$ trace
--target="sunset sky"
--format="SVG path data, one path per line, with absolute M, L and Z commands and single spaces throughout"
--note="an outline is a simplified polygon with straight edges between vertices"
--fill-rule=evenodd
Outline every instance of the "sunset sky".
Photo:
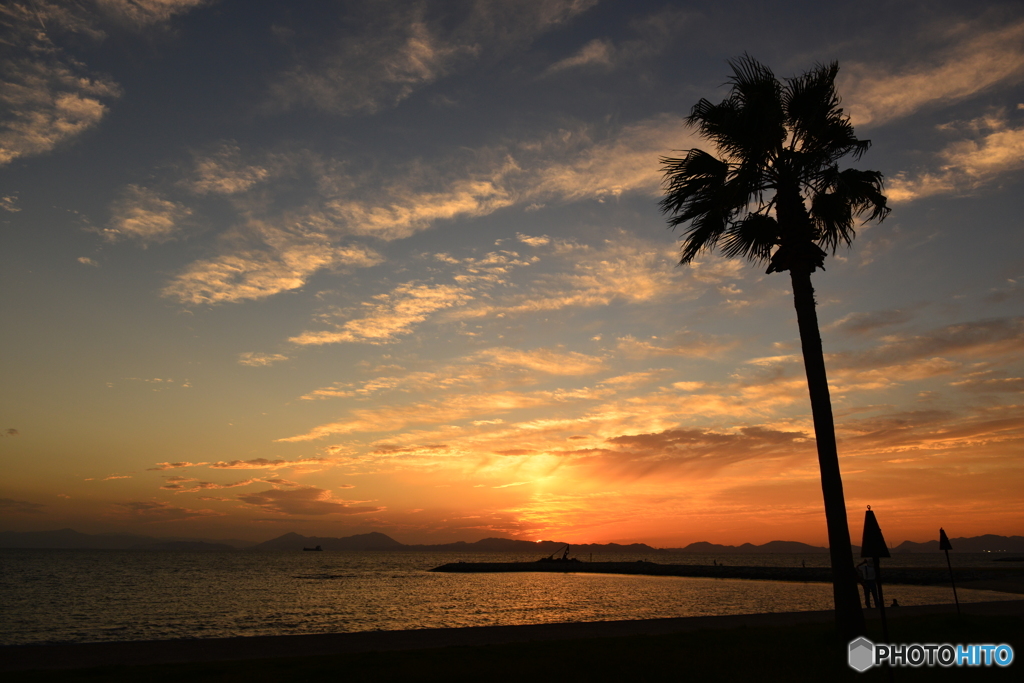
M 0 530 L 120 531 L 158 536 L 263 540 L 288 532 L 333 537 L 378 530 L 406 543 L 437 543 L 497 536 L 574 542 L 737 543 L 780 539 L 827 544 L 808 398 L 788 277 L 711 254 L 679 267 L 678 240 L 659 211 L 660 155 L 704 145 L 682 121 L 699 98 L 724 99 L 729 60 L 748 52 L 784 78 L 836 59 L 843 105 L 872 150 L 851 166 L 883 172 L 892 213 L 882 224 L 860 226 L 852 249 L 841 249 L 814 275 L 852 534 L 859 542 L 865 505 L 871 504 L 890 543 L 982 534 L 1024 535 L 1024 8 L 1020 2 L 631 2 L 602 0 L 468 0 L 461 2 L 275 2 L 255 0 L 16 0 L 0 7 L 5 54 L 0 110 L 0 287 L 3 390 L 0 406 Z

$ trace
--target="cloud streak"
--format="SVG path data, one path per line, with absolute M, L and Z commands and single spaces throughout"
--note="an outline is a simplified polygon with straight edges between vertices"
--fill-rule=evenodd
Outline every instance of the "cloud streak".
M 333 463 L 330 459 L 313 457 L 295 460 L 273 459 L 260 458 L 248 460 L 219 461 L 208 465 L 212 469 L 279 469 L 312 466 L 324 466 Z
M 47 506 L 37 503 L 7 498 L 0 498 L 0 512 L 7 514 L 18 515 L 27 514 L 31 515 L 36 514 L 40 514 L 45 510 Z
M 348 17 L 348 25 L 360 27 L 356 31 L 340 32 L 330 49 L 316 53 L 296 42 L 292 45 L 300 55 L 298 63 L 278 77 L 271 87 L 269 109 L 308 107 L 338 115 L 370 114 L 399 104 L 427 85 L 460 69 L 485 55 L 500 55 L 512 48 L 529 42 L 554 27 L 564 23 L 593 5 L 596 0 L 554 0 L 525 4 L 499 0 L 472 2 L 454 18 L 431 15 L 425 3 L 366 3 L 359 16 Z
M 908 202 L 935 195 L 969 193 L 992 183 L 1005 174 L 1024 169 L 1024 126 L 1012 127 L 1005 112 L 984 116 L 965 123 L 956 123 L 941 127 L 947 130 L 968 133 L 971 137 L 951 143 L 937 154 L 939 165 L 937 169 L 914 174 L 904 172 L 896 175 L 889 184 L 887 196 L 893 203 Z
M 998 85 L 1009 85 L 1019 82 L 1024 75 L 1024 22 L 1019 21 L 978 32 L 966 23 L 945 31 L 951 47 L 932 56 L 931 61 L 921 60 L 895 72 L 876 64 L 852 64 L 844 67 L 838 88 L 846 97 L 848 111 L 855 126 L 879 125 L 912 114 L 926 106 L 950 103 L 967 98 Z
M 163 242 L 170 239 L 181 229 L 183 221 L 191 214 L 191 210 L 182 204 L 165 199 L 153 190 L 133 184 L 126 187 L 122 192 L 121 197 L 112 204 L 110 226 L 102 231 L 104 236 L 111 241 L 126 238 L 135 239 L 144 244 L 154 242 Z
M 7 164 L 18 158 L 46 153 L 100 124 L 111 104 L 122 95 L 121 87 L 107 76 L 93 71 L 63 47 L 64 43 L 96 44 L 106 37 L 105 27 L 113 23 L 136 31 L 161 26 L 174 16 L 201 4 L 201 0 L 96 0 L 96 8 L 88 4 L 34 0 L 30 2 L 6 3 L 0 7 L 0 28 L 4 29 L 6 56 L 0 91 L 0 165 Z
M 147 523 L 157 523 L 172 522 L 220 516 L 225 514 L 208 509 L 201 509 L 197 510 L 188 508 L 175 506 L 161 501 L 133 501 L 115 505 L 118 516 Z
M 339 514 L 344 515 L 366 514 L 379 511 L 384 508 L 371 506 L 362 506 L 357 503 L 333 498 L 331 491 L 311 486 L 286 490 L 274 489 L 238 496 L 238 500 L 268 512 L 291 516 L 303 516 L 307 515 L 320 516 Z
M 464 303 L 470 298 L 462 288 L 449 285 L 432 286 L 413 283 L 407 283 L 396 287 L 391 293 L 378 295 L 370 306 L 370 311 L 367 315 L 347 321 L 336 331 L 307 332 L 288 340 L 297 345 L 317 345 L 347 342 L 384 343 L 411 332 L 415 325 L 423 322 L 434 312 Z
M 195 262 L 174 278 L 162 291 L 163 295 L 189 305 L 229 303 L 261 299 L 283 292 L 303 287 L 314 273 L 327 268 L 366 268 L 380 263 L 383 259 L 376 251 L 360 245 L 334 246 L 324 233 L 297 234 L 255 220 L 246 227 L 265 244 L 252 248 L 232 249 L 220 256 Z

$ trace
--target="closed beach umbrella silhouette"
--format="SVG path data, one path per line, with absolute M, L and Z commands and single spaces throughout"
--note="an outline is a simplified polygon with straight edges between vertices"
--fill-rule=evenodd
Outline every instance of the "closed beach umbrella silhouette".
M 861 548 L 861 557 L 868 558 L 887 558 L 891 557 L 886 543 L 874 513 L 868 505 L 865 517 Z
M 885 641 L 889 642 L 882 581 L 879 558 L 883 557 L 889 558 L 890 554 L 883 535 L 874 513 L 868 505 L 867 508 L 864 524 L 861 548 L 861 557 L 873 559 L 873 563 L 878 594 L 877 599 L 881 617 Z
M 949 573 L 958 615 L 960 614 L 959 603 L 949 556 L 949 552 L 952 548 L 951 544 L 943 528 L 940 528 L 940 534 L 939 545 L 940 549 L 944 551 L 946 556 Z

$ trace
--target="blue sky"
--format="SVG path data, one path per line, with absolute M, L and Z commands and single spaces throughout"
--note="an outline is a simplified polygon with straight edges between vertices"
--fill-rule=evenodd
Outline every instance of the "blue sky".
M 678 267 L 677 240 L 658 211 L 661 155 L 705 144 L 683 122 L 694 102 L 725 97 L 729 60 L 747 52 L 785 78 L 838 59 L 840 95 L 859 136 L 874 144 L 855 167 L 883 172 L 892 213 L 882 224 L 861 226 L 852 248 L 839 250 L 814 277 L 854 537 L 865 503 L 876 508 L 893 540 L 928 540 L 941 525 L 955 535 L 1024 533 L 1020 503 L 1024 332 L 1020 212 L 1024 157 L 1024 13 L 1018 3 L 756 3 L 536 1 L 301 3 L 169 0 L 92 0 L 79 3 L 13 2 L 0 9 L 10 54 L 3 71 L 0 172 L 4 373 L 1 508 L 9 529 L 129 530 L 160 535 L 266 538 L 289 530 L 333 536 L 378 529 L 410 543 L 500 536 L 673 544 L 791 539 L 823 544 L 825 535 L 809 412 L 788 278 L 712 254 Z

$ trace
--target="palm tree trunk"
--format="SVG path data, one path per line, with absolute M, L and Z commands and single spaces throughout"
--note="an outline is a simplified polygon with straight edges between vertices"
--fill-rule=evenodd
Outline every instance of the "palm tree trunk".
M 826 519 L 832 568 L 834 600 L 837 630 L 846 642 L 864 634 L 865 625 L 857 587 L 858 583 L 853 558 L 842 482 L 839 465 L 831 403 L 815 306 L 814 293 L 808 268 L 791 268 L 790 272 L 813 417 Z

